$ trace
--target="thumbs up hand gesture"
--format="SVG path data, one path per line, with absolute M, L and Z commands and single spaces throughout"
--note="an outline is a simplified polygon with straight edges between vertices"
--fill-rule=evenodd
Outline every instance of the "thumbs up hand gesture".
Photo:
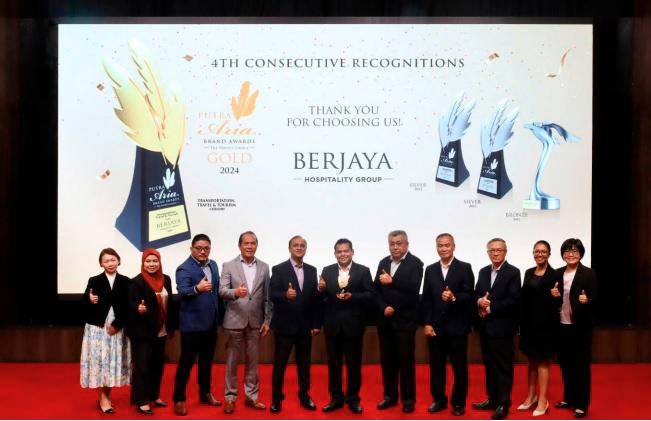
M 142 315 L 146 313 L 147 312 L 147 308 L 144 300 L 141 300 L 141 303 L 139 304 L 137 309 L 138 313 Z
M 489 307 L 491 302 L 490 303 L 489 296 L 489 292 L 486 292 L 486 293 L 483 297 L 478 300 L 478 304 L 480 308 L 485 310 L 485 309 Z
M 447 285 L 441 295 L 443 301 L 449 302 L 454 300 L 454 296 L 452 292 Z
M 323 277 L 324 276 L 320 276 L 319 278 L 318 287 L 318 291 L 321 292 L 325 290 L 326 288 L 326 283 Z
M 392 277 L 383 269 L 382 268 L 382 273 L 380 274 L 379 279 L 382 285 L 388 285 L 392 283 Z
M 585 290 L 582 290 L 580 295 L 579 296 L 579 303 L 582 304 L 587 304 L 589 300 L 588 299 L 587 294 L 586 296 Z
M 94 295 L 93 293 L 93 289 L 91 288 L 89 292 L 89 299 L 92 304 L 97 304 L 98 302 L 98 295 Z
M 558 289 L 558 282 L 556 282 L 554 286 L 550 291 L 551 291 L 551 295 L 555 298 L 561 297 L 560 292 Z
M 248 293 L 247 287 L 245 284 L 241 284 L 238 288 L 235 289 L 235 296 L 241 298 L 245 297 Z
M 296 298 L 297 294 L 296 290 L 293 288 L 291 283 L 289 283 L 288 288 L 286 295 L 288 300 L 293 300 Z

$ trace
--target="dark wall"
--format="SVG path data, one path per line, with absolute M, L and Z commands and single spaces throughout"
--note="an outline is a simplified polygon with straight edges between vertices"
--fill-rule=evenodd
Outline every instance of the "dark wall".
M 648 327 L 651 316 L 649 308 L 649 238 L 650 156 L 646 141 L 651 133 L 649 109 L 651 64 L 646 40 L 651 39 L 647 4 L 642 0 L 599 2 L 571 1 L 513 1 L 509 0 L 403 1 L 394 0 L 359 2 L 337 0 L 269 1 L 236 0 L 221 2 L 183 0 L 175 2 L 149 1 L 30 1 L 8 0 L 2 6 L 3 22 L 0 31 L 0 93 L 0 195 L 2 202 L 0 213 L 0 321 L 4 324 L 79 324 L 78 309 L 74 302 L 61 301 L 56 293 L 57 142 L 56 29 L 54 19 L 86 17 L 209 16 L 238 17 L 302 16 L 317 17 L 352 16 L 467 17 L 586 18 L 594 22 L 594 61 L 593 212 L 592 261 L 598 277 L 601 294 L 599 320 L 602 325 L 635 325 Z

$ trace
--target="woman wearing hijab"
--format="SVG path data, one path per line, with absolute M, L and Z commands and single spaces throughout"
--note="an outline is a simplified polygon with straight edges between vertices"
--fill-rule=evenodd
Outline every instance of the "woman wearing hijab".
M 548 411 L 549 405 L 547 397 L 550 361 L 555 356 L 555 334 L 559 321 L 559 310 L 562 301 L 559 295 L 554 296 L 552 291 L 562 282 L 562 277 L 550 266 L 548 261 L 551 251 L 551 247 L 547 241 L 541 240 L 535 243 L 533 249 L 533 255 L 536 265 L 525 272 L 521 294 L 520 349 L 528 358 L 528 394 L 525 400 L 517 409 L 522 412 L 533 408 L 533 416 L 542 416 Z M 538 395 L 536 395 L 536 386 L 538 386 Z
M 114 413 L 110 397 L 111 388 L 129 385 L 131 370 L 130 350 L 129 341 L 123 330 L 127 317 L 128 309 L 128 290 L 129 278 L 116 272 L 121 258 L 113 248 L 106 248 L 100 252 L 99 263 L 103 270 L 102 274 L 89 278 L 83 297 L 83 305 L 86 323 L 83 336 L 80 363 L 80 382 L 82 388 L 98 388 L 98 408 L 104 413 L 110 414 Z
M 152 249 L 148 249 L 143 252 L 142 257 L 141 273 L 132 279 L 129 286 L 129 295 L 130 316 L 126 331 L 131 341 L 133 369 L 131 401 L 137 406 L 138 412 L 149 415 L 153 414 L 151 403 L 155 406 L 163 407 L 168 405 L 160 399 L 160 385 L 163 373 L 165 341 L 168 334 L 172 332 L 171 315 L 174 313 L 172 309 L 172 293 L 170 277 L 163 274 L 159 251 Z

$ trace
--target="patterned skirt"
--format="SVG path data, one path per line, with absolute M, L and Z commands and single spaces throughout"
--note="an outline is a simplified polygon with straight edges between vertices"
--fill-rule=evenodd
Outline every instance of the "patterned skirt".
M 103 328 L 86 323 L 82 344 L 80 363 L 80 382 L 82 388 L 115 387 L 129 385 L 131 376 L 130 343 L 124 332 L 124 328 L 111 337 L 107 332 L 107 328 L 114 319 L 114 313 L 111 307 Z

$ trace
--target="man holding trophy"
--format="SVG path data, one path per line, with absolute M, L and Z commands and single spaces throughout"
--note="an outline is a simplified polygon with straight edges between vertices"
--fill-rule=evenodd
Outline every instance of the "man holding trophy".
M 368 306 L 373 302 L 374 294 L 371 274 L 369 268 L 352 261 L 354 253 L 352 242 L 346 238 L 337 240 L 334 247 L 337 263 L 324 268 L 319 281 L 319 289 L 324 295 L 320 314 L 325 332 L 328 364 L 328 384 L 331 401 L 323 407 L 323 412 L 331 412 L 342 407 L 346 403 L 354 414 L 362 414 L 359 393 L 361 381 L 362 342 L 365 328 L 364 315 Z M 344 396 L 342 385 L 342 370 L 344 356 L 346 361 L 347 381 L 347 390 Z

